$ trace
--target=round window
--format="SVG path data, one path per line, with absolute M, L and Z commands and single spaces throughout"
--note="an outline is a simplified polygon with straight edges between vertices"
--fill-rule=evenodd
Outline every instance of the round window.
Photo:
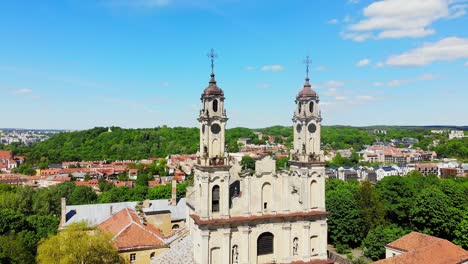
M 300 124 L 298 124 L 296 128 L 296 129 L 299 134 L 302 130 L 302 125 Z
M 221 130 L 221 128 L 219 124 L 213 124 L 211 127 L 211 132 L 214 134 L 218 134 Z
M 309 123 L 308 130 L 310 133 L 315 133 L 316 129 L 316 125 L 314 124 L 310 124 Z

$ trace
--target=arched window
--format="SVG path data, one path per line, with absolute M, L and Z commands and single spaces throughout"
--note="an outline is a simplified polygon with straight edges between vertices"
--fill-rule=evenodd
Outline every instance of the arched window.
M 220 196 L 220 187 L 217 185 L 215 185 L 212 190 L 212 212 L 219 212 Z
M 150 257 L 150 259 L 153 259 L 155 256 L 155 252 L 151 252 Z
M 176 224 L 172 226 L 172 230 L 176 230 L 180 229 L 180 226 L 177 224 Z
M 272 198 L 272 191 L 271 184 L 269 183 L 264 183 L 262 187 L 262 210 L 265 211 L 270 209 L 271 208 Z
M 313 113 L 314 109 L 314 102 L 310 102 L 309 105 L 309 109 L 310 113 Z
M 232 200 L 236 197 L 240 197 L 240 181 L 237 180 L 230 184 L 229 190 L 229 194 L 230 200 L 229 198 L 230 208 L 232 208 Z
M 213 111 L 216 112 L 218 111 L 218 100 L 215 99 L 213 102 Z
M 273 246 L 274 237 L 272 233 L 266 232 L 267 233 L 263 233 L 258 237 L 257 244 L 257 256 L 264 255 L 273 254 L 274 252 L 274 244 Z
M 310 208 L 318 208 L 318 204 L 319 190 L 317 181 L 313 180 L 310 185 Z

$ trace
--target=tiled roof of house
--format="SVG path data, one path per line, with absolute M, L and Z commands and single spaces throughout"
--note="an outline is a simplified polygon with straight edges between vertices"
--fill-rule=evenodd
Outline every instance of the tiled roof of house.
M 0 159 L 11 159 L 13 157 L 12 152 L 13 151 L 1 150 L 0 151 Z
M 113 236 L 113 245 L 119 250 L 133 249 L 152 248 L 161 247 L 165 245 L 164 241 L 162 240 L 160 232 L 155 228 L 148 227 L 150 226 L 142 221 L 134 210 L 127 208 L 126 207 L 99 225 L 100 229 L 110 232 Z
M 387 245 L 387 247 L 406 252 L 403 254 L 393 257 L 375 262 L 375 264 L 417 264 L 421 263 L 428 264 L 459 264 L 465 261 L 468 261 L 468 251 L 461 248 L 446 240 L 416 232 L 413 232 Z

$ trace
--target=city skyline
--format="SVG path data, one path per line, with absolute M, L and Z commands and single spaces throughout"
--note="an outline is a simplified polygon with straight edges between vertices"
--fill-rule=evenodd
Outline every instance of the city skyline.
M 229 128 L 236 127 L 260 128 L 275 125 L 291 125 L 295 97 L 303 85 L 306 72 L 303 61 L 307 55 L 311 57 L 310 75 L 311 81 L 320 98 L 324 125 L 446 125 L 465 126 L 468 119 L 468 110 L 465 106 L 468 95 L 468 32 L 462 30 L 468 23 L 466 0 L 414 0 L 411 5 L 401 0 L 371 1 L 357 0 L 274 2 L 261 1 L 249 2 L 244 1 L 110 0 L 84 2 L 71 0 L 62 2 L 46 1 L 42 2 L 20 1 L 0 4 L 0 23 L 9 26 L 0 28 L 3 41 L 0 45 L 0 89 L 3 107 L 8 112 L 0 117 L 0 127 L 60 129 L 85 129 L 97 126 L 117 126 L 129 128 L 157 127 L 162 125 L 192 127 L 198 126 L 196 119 L 200 106 L 200 94 L 208 84 L 211 67 L 206 54 L 213 47 L 219 55 L 215 65 L 216 80 L 225 93 Z

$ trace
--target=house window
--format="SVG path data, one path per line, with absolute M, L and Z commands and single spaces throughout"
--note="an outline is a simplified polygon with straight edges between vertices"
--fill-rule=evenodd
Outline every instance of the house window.
M 267 232 L 262 234 L 258 237 L 257 244 L 257 254 L 258 256 L 263 255 L 273 254 L 274 252 L 274 248 L 273 243 L 274 237 L 272 233 Z
M 136 253 L 132 253 L 131 255 L 130 253 L 130 262 L 135 262 L 136 260 Z
M 220 187 L 217 185 L 215 185 L 212 190 L 212 212 L 219 212 L 220 194 Z
M 176 224 L 172 226 L 172 230 L 176 230 L 180 229 L 180 226 L 177 224 Z

